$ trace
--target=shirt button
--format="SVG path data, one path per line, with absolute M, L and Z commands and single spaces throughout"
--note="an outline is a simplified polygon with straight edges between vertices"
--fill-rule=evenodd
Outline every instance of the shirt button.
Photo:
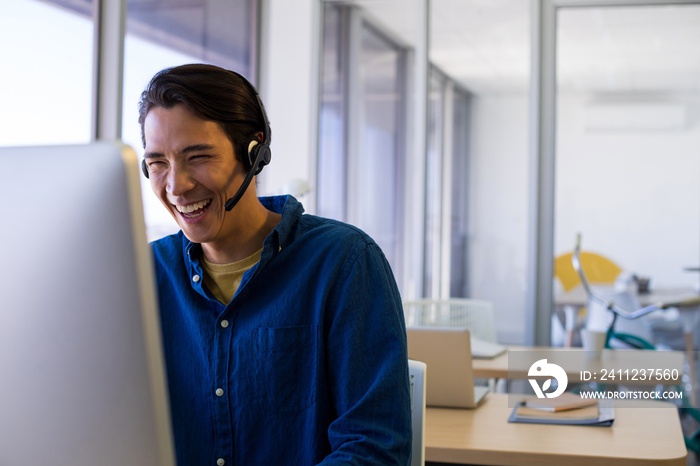
M 200 275 L 196 274 L 192 277 L 192 279 L 195 283 L 199 282 L 201 278 Z
M 222 326 L 220 327 L 227 328 L 229 325 L 229 321 L 227 320 L 222 320 L 220 324 Z
M 218 466 L 224 466 L 225 464 L 225 460 L 222 458 L 218 458 L 216 462 Z
M 216 388 L 215 394 L 220 397 L 223 396 L 224 392 L 224 390 L 220 388 L 218 388 L 217 390 Z

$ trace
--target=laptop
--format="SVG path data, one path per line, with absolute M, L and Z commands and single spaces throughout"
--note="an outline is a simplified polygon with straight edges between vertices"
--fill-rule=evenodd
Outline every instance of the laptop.
M 505 346 L 473 337 L 471 339 L 471 350 L 473 359 L 492 359 L 504 353 L 507 349 Z
M 470 334 L 467 328 L 425 327 L 407 327 L 408 358 L 423 362 L 427 365 L 427 379 L 426 402 L 427 406 L 459 408 L 476 408 L 488 392 L 488 387 L 475 386 L 473 373 Z
M 98 143 L 78 145 L 0 148 L 0 195 L 6 200 L 0 238 L 4 247 L 0 277 L 0 465 L 116 466 L 133 465 L 173 466 L 175 462 L 170 429 L 167 388 L 160 339 L 160 328 L 150 251 L 147 245 L 139 183 L 139 168 L 136 153 L 121 144 Z

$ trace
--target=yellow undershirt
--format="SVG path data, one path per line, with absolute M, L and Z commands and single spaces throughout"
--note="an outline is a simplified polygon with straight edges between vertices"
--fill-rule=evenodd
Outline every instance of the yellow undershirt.
M 249 257 L 235 262 L 224 264 L 217 264 L 211 263 L 203 258 L 202 264 L 205 272 L 204 277 L 204 283 L 212 293 L 217 300 L 224 304 L 228 304 L 231 300 L 240 285 L 243 275 L 260 260 L 262 248 Z

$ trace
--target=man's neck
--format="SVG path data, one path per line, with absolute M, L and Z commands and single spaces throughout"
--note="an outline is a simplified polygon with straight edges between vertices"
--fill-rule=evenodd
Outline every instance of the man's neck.
M 248 257 L 262 248 L 265 239 L 281 220 L 281 215 L 266 209 L 256 197 L 250 202 L 240 203 L 227 215 L 235 215 L 239 219 L 245 220 L 236 222 L 230 234 L 215 242 L 202 244 L 203 254 L 210 263 L 221 264 L 239 261 Z

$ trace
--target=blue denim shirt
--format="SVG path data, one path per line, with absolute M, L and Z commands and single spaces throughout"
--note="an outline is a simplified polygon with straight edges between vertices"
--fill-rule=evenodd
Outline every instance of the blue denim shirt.
M 303 213 L 303 206 L 291 196 L 260 198 L 266 208 L 282 214 L 282 220 L 265 240 L 260 262 L 245 274 L 238 290 L 227 307 L 216 300 L 203 284 L 200 245 L 189 242 L 181 232 L 153 243 L 176 455 L 179 466 L 254 465 L 408 465 L 411 446 L 411 424 L 405 328 L 399 292 L 389 266 L 379 247 L 365 234 L 353 226 Z

